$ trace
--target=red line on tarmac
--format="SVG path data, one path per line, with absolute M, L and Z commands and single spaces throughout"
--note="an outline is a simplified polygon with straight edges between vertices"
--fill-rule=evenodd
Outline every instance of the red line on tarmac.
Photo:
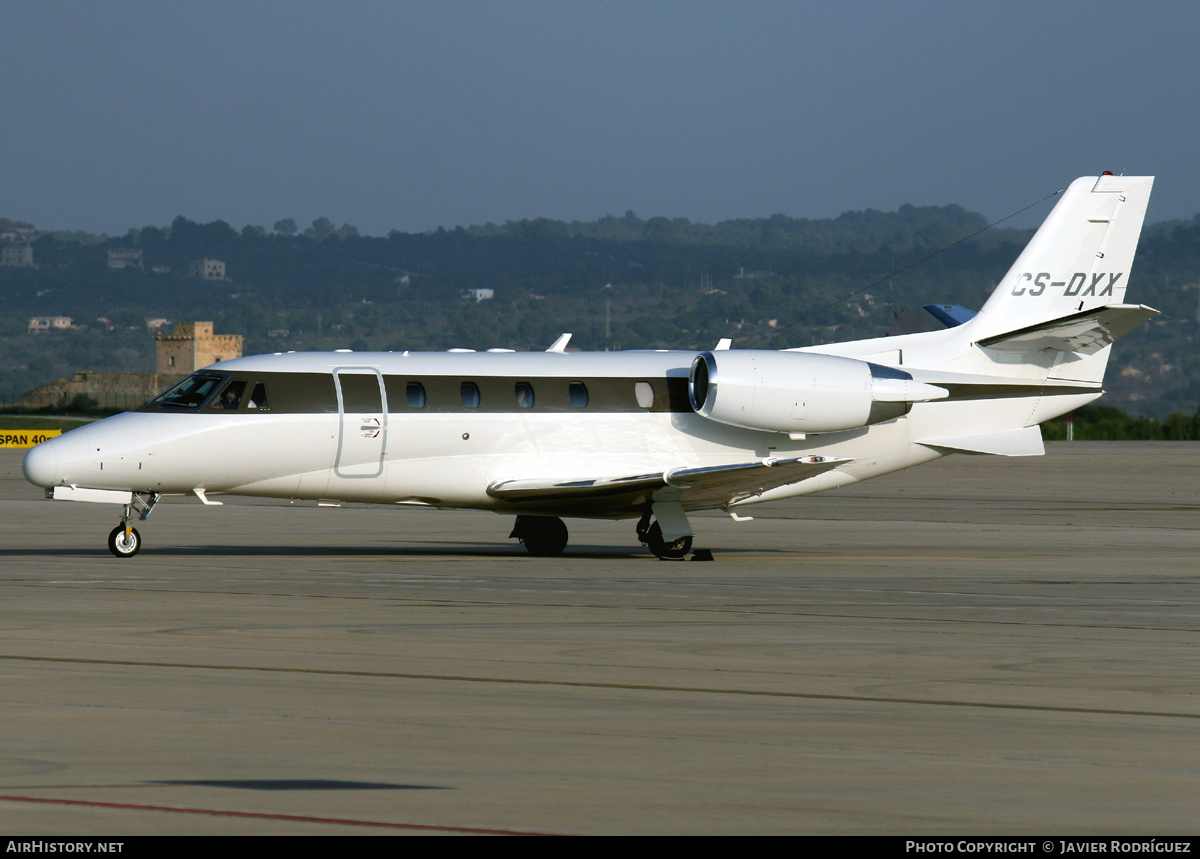
M 53 804 L 113 809 L 161 812 L 297 822 L 422 831 L 435 831 L 465 834 L 524 836 L 547 835 L 551 833 L 406 823 L 318 817 L 310 816 L 165 806 L 6 795 L 0 795 L 0 801 Z

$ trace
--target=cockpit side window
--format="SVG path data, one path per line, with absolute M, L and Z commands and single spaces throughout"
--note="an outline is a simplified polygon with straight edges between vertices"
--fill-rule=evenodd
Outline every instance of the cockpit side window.
M 208 398 L 212 395 L 220 384 L 224 381 L 224 377 L 201 374 L 194 374 L 184 379 L 151 402 L 158 406 L 195 410 L 200 409 Z
M 214 409 L 235 410 L 239 408 L 246 386 L 246 380 L 233 379 L 229 382 L 221 392 L 219 397 L 213 402 L 212 406 Z
M 265 385 L 263 382 L 257 382 L 254 387 L 250 399 L 247 403 L 247 408 L 255 410 L 266 410 L 270 408 Z

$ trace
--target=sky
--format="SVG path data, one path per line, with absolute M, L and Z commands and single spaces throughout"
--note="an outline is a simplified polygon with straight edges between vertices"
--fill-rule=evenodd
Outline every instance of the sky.
M 0 0 L 0 216 L 31 222 L 38 228 L 123 234 L 130 228 L 168 225 L 175 217 L 267 226 L 291 217 L 303 228 L 322 215 L 370 236 L 541 217 L 583 221 L 627 212 L 710 223 L 742 217 L 832 217 L 849 210 L 957 203 L 997 221 L 1081 177 L 1103 171 L 1158 176 L 1147 221 L 1193 217 L 1200 209 L 1200 18 L 1194 0 L 991 2 L 820 2 L 681 0 L 479 0 L 130 2 L 126 0 Z M 1032 227 L 1050 210 L 1048 201 L 1005 223 Z

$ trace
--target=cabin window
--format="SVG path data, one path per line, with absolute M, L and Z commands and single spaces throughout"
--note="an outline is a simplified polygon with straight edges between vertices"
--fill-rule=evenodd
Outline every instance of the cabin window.
M 425 407 L 426 403 L 426 393 L 422 383 L 411 381 L 407 383 L 406 390 L 407 399 L 409 407 L 413 409 L 421 409 Z
M 460 387 L 460 392 L 464 406 L 469 409 L 474 409 L 479 407 L 481 402 L 479 387 L 473 382 L 463 382 Z
M 638 405 L 642 408 L 651 408 L 655 398 L 653 386 L 648 382 L 644 381 L 640 381 L 635 384 L 635 394 Z
M 588 405 L 589 399 L 588 392 L 585 384 L 580 381 L 575 381 L 570 383 L 569 390 L 570 399 L 573 406 L 577 408 L 584 408 Z
M 526 409 L 534 408 L 535 398 L 533 386 L 528 382 L 522 381 L 515 384 L 515 396 L 518 407 Z
M 154 401 L 157 405 L 191 409 L 199 409 L 224 379 L 223 377 L 197 374 L 188 377 L 178 383 Z
M 264 382 L 257 382 L 254 387 L 250 399 L 247 404 L 247 409 L 264 410 L 269 409 L 269 402 L 267 396 L 266 388 Z
M 246 387 L 246 381 L 235 379 L 229 382 L 222 391 L 218 398 L 213 402 L 212 407 L 215 409 L 230 410 L 238 410 Z

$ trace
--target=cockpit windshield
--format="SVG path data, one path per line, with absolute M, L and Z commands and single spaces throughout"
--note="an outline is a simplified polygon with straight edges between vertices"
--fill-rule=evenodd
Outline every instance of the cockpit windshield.
M 199 410 L 225 379 L 220 376 L 201 374 L 194 374 L 189 376 L 152 401 L 153 406 L 170 407 L 193 410 Z

